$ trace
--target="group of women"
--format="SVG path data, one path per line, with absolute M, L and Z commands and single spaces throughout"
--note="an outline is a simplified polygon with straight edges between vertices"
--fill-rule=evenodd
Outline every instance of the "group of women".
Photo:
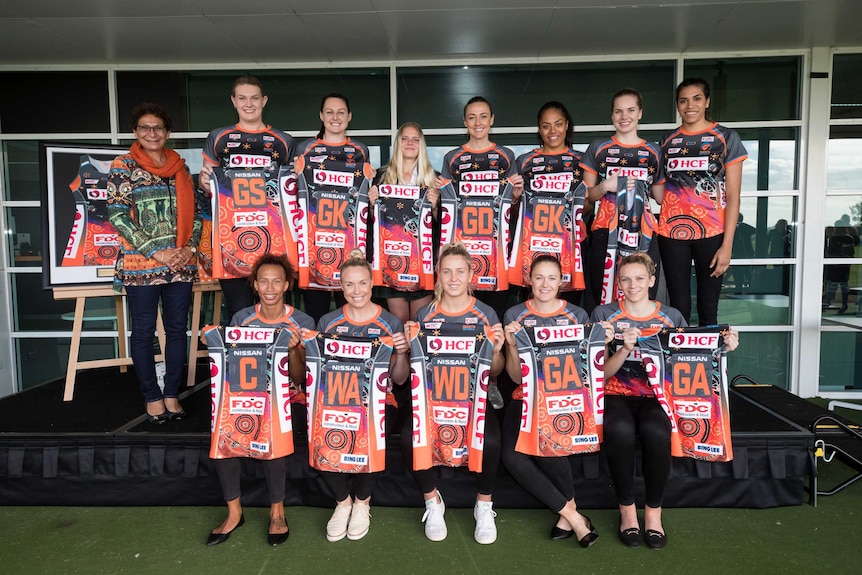
M 592 232 L 582 239 L 587 270 L 585 304 L 607 332 L 605 444 L 620 513 L 618 536 L 626 546 L 639 546 L 642 538 L 634 503 L 634 448 L 637 433 L 643 447 L 646 500 L 644 541 L 650 548 L 662 548 L 668 540 L 661 522 L 662 497 L 670 465 L 670 422 L 647 384 L 644 368 L 630 358 L 644 325 L 657 321 L 668 326 L 685 327 L 689 319 L 691 261 L 695 264 L 699 324 L 715 324 L 722 276 L 728 266 L 739 207 L 742 160 L 747 156 L 735 132 L 710 121 L 709 85 L 696 78 L 677 87 L 677 109 L 683 123 L 657 146 L 638 137 L 637 128 L 643 112 L 639 93 L 622 89 L 612 99 L 611 116 L 616 133 L 609 139 L 595 141 L 584 155 L 572 149 L 573 121 L 564 104 L 549 101 L 538 113 L 539 154 L 551 158 L 565 154 L 576 159 L 565 164 L 573 187 L 583 178 L 594 214 Z M 530 299 L 510 309 L 505 289 L 472 293 L 473 263 L 463 243 L 444 245 L 437 255 L 435 293 L 375 287 L 366 254 L 354 251 L 339 268 L 340 291 L 303 291 L 305 313 L 283 302 L 297 275 L 286 257 L 263 254 L 246 278 L 221 282 L 233 324 L 286 328 L 292 330 L 290 372 L 298 382 L 304 369 L 303 337 L 313 328 L 325 333 L 338 324 L 357 337 L 369 336 L 369 327 L 392 338 L 393 351 L 389 374 L 398 396 L 410 374 L 408 336 L 413 321 L 422 326 L 440 316 L 456 317 L 463 326 L 488 327 L 493 335 L 492 377 L 510 378 L 516 392 L 521 378 L 513 336 L 526 319 L 533 325 L 580 324 L 591 318 L 575 303 L 578 293 L 560 291 L 564 275 L 559 260 L 549 254 L 535 259 L 529 271 Z M 185 416 L 178 400 L 190 290 L 202 219 L 188 170 L 176 153 L 164 147 L 172 129 L 169 116 L 158 105 L 142 104 L 133 111 L 132 126 L 136 139 L 129 154 L 114 160 L 109 183 L 109 211 L 123 243 L 116 267 L 117 282 L 128 290 L 132 323 L 132 354 L 151 422 L 158 424 Z M 573 536 L 586 548 L 599 538 L 590 520 L 578 512 L 569 462 L 564 458 L 532 457 L 515 450 L 521 404 L 515 392 L 500 422 L 496 416 L 486 418 L 483 460 L 474 512 L 476 542 L 491 543 L 497 538 L 492 499 L 500 458 L 515 479 L 559 516 L 550 533 L 553 540 Z M 345 134 L 352 116 L 347 98 L 334 93 L 323 98 L 320 111 L 321 129 L 317 137 L 297 146 L 290 136 L 263 123 L 262 114 L 268 100 L 258 79 L 246 76 L 236 80 L 231 97 L 239 123 L 212 132 L 205 145 L 202 178 L 215 166 L 228 167 L 229 150 L 240 142 L 245 153 L 268 155 L 273 164 L 289 164 L 295 155 L 350 149 L 353 159 L 368 161 L 367 148 Z M 421 127 L 405 123 L 396 134 L 391 162 L 376 173 L 375 184 L 409 184 L 427 187 L 427 199 L 439 210 L 441 186 L 464 178 L 474 164 L 457 164 L 466 153 L 489 161 L 511 187 L 512 203 L 519 202 L 532 163 L 489 140 L 494 117 L 489 101 L 476 96 L 463 109 L 469 141 L 447 155 L 439 175 L 430 164 Z M 643 168 L 641 178 L 662 208 L 657 221 L 645 212 L 644 223 L 659 235 L 647 254 L 638 252 L 619 261 L 615 276 L 618 301 L 601 306 L 602 274 L 618 182 L 613 166 L 630 161 Z M 325 531 L 328 541 L 363 538 L 370 526 L 369 505 L 377 474 L 357 474 L 352 489 L 346 474 L 323 472 L 323 479 L 337 504 Z M 208 545 L 222 543 L 244 520 L 240 503 L 238 464 L 225 459 L 216 463 L 229 515 L 210 535 Z M 445 507 L 432 470 L 411 471 L 425 501 L 425 533 L 432 542 L 446 538 Z M 285 464 L 275 459 L 264 466 L 271 499 L 269 542 L 277 546 L 290 536 L 284 512 Z M 152 352 L 152 337 L 159 298 L 163 306 L 168 343 L 164 392 L 157 387 Z M 663 263 L 672 308 L 654 300 L 657 262 Z M 409 418 L 402 418 L 401 441 L 407 465 L 413 461 Z M 730 329 L 724 339 L 729 351 L 738 345 L 738 333 Z M 330 293 L 336 296 L 336 309 L 330 312 Z

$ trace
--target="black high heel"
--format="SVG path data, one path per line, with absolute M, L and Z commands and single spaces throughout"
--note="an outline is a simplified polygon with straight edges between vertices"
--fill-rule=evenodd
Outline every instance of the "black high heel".
M 147 413 L 147 422 L 151 424 L 162 425 L 168 422 L 169 418 L 169 413 L 170 412 L 166 411 L 160 414 L 155 415 Z
M 228 540 L 231 533 L 235 530 L 244 525 L 244 514 L 242 514 L 240 520 L 234 528 L 227 532 L 223 533 L 217 533 L 211 532 L 208 538 L 206 545 L 209 546 L 213 546 L 218 545 Z
M 579 545 L 583 548 L 587 548 L 595 544 L 599 537 L 598 533 L 591 522 L 590 518 L 588 516 L 581 514 L 587 524 L 588 529 L 590 530 L 588 534 L 578 540 Z

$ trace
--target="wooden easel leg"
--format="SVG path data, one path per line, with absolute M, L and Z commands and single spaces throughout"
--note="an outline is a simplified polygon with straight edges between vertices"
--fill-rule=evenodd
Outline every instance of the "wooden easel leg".
M 123 300 L 122 296 L 115 296 L 116 306 L 116 323 L 118 335 L 118 354 L 119 358 L 124 358 L 128 357 L 126 331 L 126 320 L 123 305 Z M 126 373 L 128 370 L 128 365 L 120 365 L 120 373 Z
M 64 394 L 64 401 L 71 401 L 73 398 L 79 354 L 85 304 L 85 297 L 76 297 L 75 311 L 66 378 Z
M 196 290 L 193 294 L 192 307 L 192 316 L 190 330 L 189 343 L 188 366 L 187 387 L 193 387 L 195 384 L 196 368 L 198 356 L 198 339 L 200 335 L 200 323 L 202 296 L 202 292 Z

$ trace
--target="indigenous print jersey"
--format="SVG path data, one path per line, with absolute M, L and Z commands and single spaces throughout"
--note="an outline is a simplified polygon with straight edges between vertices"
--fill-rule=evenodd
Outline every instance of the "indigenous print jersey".
M 203 156 L 208 164 L 226 169 L 251 170 L 269 169 L 288 164 L 292 161 L 296 151 L 295 141 L 291 136 L 270 126 L 258 131 L 250 131 L 242 129 L 237 125 L 212 130 L 204 143 Z
M 243 278 L 248 276 L 255 261 L 264 253 L 284 254 L 288 251 L 285 225 L 282 213 L 283 200 L 280 195 L 279 171 L 273 168 L 241 170 L 214 168 L 210 181 L 212 196 L 212 212 L 217 215 L 213 249 L 213 276 L 217 279 Z M 286 172 L 288 167 L 281 167 Z
M 393 349 L 391 336 L 373 338 L 340 336 L 338 334 L 311 332 L 312 336 L 306 340 L 307 375 L 309 463 L 316 470 L 346 473 L 370 473 L 384 470 L 386 442 L 385 429 L 386 395 L 389 382 L 389 367 Z
M 520 156 L 517 161 L 518 170 L 524 179 L 524 190 L 515 215 L 516 223 L 509 265 L 509 282 L 514 285 L 529 286 L 529 270 L 535 257 L 543 254 L 552 255 L 561 262 L 563 283 L 560 291 L 584 290 L 583 267 L 580 242 L 586 237 L 583 221 L 583 212 L 587 189 L 585 185 L 581 185 L 580 153 L 569 149 L 560 154 L 542 154 L 537 150 Z
M 372 266 L 375 285 L 384 286 L 406 292 L 434 289 L 434 251 L 432 206 L 426 198 L 427 188 L 411 185 L 379 184 L 379 198 L 374 206 L 374 240 Z
M 289 199 L 291 234 L 296 244 L 296 255 L 300 287 L 333 290 L 339 289 L 339 268 L 348 257 L 351 250 L 358 247 L 365 254 L 369 211 L 368 191 L 374 171 L 368 161 L 368 149 L 358 142 L 349 139 L 339 144 L 326 143 L 321 140 L 311 140 L 301 145 L 295 167 L 297 191 L 295 201 Z
M 60 266 L 114 266 L 119 252 L 120 242 L 118 234 L 109 220 L 107 204 L 108 198 L 107 184 L 111 165 L 111 161 L 98 160 L 87 155 L 81 155 L 78 174 L 69 186 L 75 200 L 75 215 L 69 239 Z
M 661 147 L 665 172 L 667 179 L 659 220 L 658 235 L 681 240 L 694 240 L 712 237 L 724 233 L 726 198 L 725 172 L 727 167 L 747 159 L 747 153 L 736 131 L 715 123 L 704 132 L 688 133 L 680 128 L 663 138 Z
M 509 178 L 516 173 L 514 153 L 507 148 L 493 144 L 485 150 L 472 150 L 462 146 L 447 153 L 444 157 L 441 176 L 450 181 L 441 188 L 441 245 L 455 241 L 462 241 L 470 252 L 473 271 L 473 288 L 482 291 L 497 291 L 508 289 L 508 265 L 510 234 L 510 219 L 512 188 Z
M 290 329 L 233 326 L 209 328 L 205 333 L 210 359 L 212 408 L 210 457 L 214 459 L 245 457 L 268 460 L 290 455 L 294 451 L 292 422 L 290 405 L 292 385 L 288 367 Z
M 607 321 L 613 324 L 616 333 L 615 338 L 608 346 L 608 353 L 612 356 L 622 344 L 622 330 L 632 327 L 638 328 L 643 332 L 641 337 L 618 372 L 604 382 L 604 395 L 655 396 L 654 388 L 650 384 L 642 362 L 641 341 L 666 328 L 687 327 L 687 323 L 679 311 L 674 308 L 655 302 L 655 311 L 648 317 L 636 317 L 628 313 L 625 308 L 625 304 L 623 300 L 609 304 L 598 306 L 593 312 L 591 318 L 593 322 Z
M 599 450 L 599 440 L 592 388 L 590 352 L 604 349 L 604 328 L 599 324 L 586 324 L 587 314 L 581 309 L 566 302 L 556 314 L 541 314 L 534 310 L 528 301 L 507 311 L 505 321 L 507 325 L 514 320 L 523 326 L 515 335 L 521 366 L 521 385 L 512 398 L 521 400 L 522 414 L 519 435 L 515 450 L 529 455 L 556 457 Z
M 723 339 L 727 326 L 664 329 L 641 344 L 644 365 L 656 395 L 671 421 L 671 452 L 673 456 L 720 462 L 733 460 L 732 450 L 726 362 L 726 350 Z

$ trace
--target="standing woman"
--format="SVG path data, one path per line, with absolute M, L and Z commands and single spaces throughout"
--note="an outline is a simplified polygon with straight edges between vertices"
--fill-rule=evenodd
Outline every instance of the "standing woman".
M 209 181 L 213 166 L 225 169 L 261 168 L 261 161 L 273 167 L 289 164 L 295 155 L 295 142 L 291 136 L 263 122 L 262 117 L 268 99 L 259 80 L 252 76 L 241 76 L 234 81 L 230 100 L 238 115 L 237 124 L 212 130 L 206 139 L 203 150 L 203 163 L 200 175 L 201 186 L 208 190 L 203 183 Z M 229 317 L 233 317 L 237 312 L 254 304 L 254 295 L 248 278 L 219 279 Z M 220 237 L 215 237 L 213 241 L 220 241 Z
M 316 137 L 300 143 L 297 149 L 297 154 L 303 157 L 303 166 L 316 165 L 322 170 L 328 161 L 357 166 L 366 164 L 369 160 L 368 148 L 363 144 L 351 138 L 346 134 L 352 115 L 347 97 L 337 93 L 332 93 L 322 97 L 319 115 L 321 122 L 321 127 Z M 317 321 L 330 310 L 331 301 L 334 297 L 336 306 L 342 306 L 345 302 L 341 292 L 310 289 L 302 290 L 305 309 L 308 314 Z
M 284 302 L 284 296 L 296 279 L 296 271 L 285 255 L 263 254 L 254 264 L 248 280 L 260 300 L 259 304 L 241 310 L 231 319 L 230 326 L 273 328 L 289 329 L 290 333 L 288 367 L 290 375 L 291 400 L 300 392 L 296 382 L 303 382 L 305 377 L 305 353 L 300 340 L 301 328 L 314 329 L 313 320 L 307 315 Z M 210 535 L 206 543 L 211 546 L 225 542 L 233 530 L 245 523 L 240 498 L 241 457 L 230 457 L 213 461 L 228 509 L 228 517 Z M 286 456 L 273 459 L 261 461 L 269 492 L 271 508 L 268 535 L 269 544 L 278 545 L 287 541 L 290 532 L 285 517 L 284 507 L 286 472 Z M 291 401 L 293 421 L 304 421 L 305 415 L 302 404 Z M 271 409 L 271 401 L 267 402 Z
M 589 199 L 598 204 L 592 226 L 588 262 L 589 268 L 588 275 L 589 279 L 587 305 L 590 309 L 602 304 L 603 287 L 615 291 L 615 286 L 603 286 L 604 270 L 610 228 L 616 229 L 616 209 L 618 178 L 622 173 L 627 180 L 627 190 L 633 189 L 635 180 L 643 181 L 657 202 L 661 202 L 664 190 L 664 177 L 662 172 L 660 151 L 656 145 L 641 138 L 638 134 L 638 125 L 643 113 L 642 98 L 639 92 L 631 89 L 623 89 L 613 95 L 611 109 L 611 118 L 616 133 L 609 138 L 601 138 L 592 142 L 584 154 L 581 164 L 584 174 L 584 181 L 589 187 Z M 645 202 L 641 228 L 655 232 L 658 223 Z M 659 247 L 655 237 L 649 247 L 648 253 L 655 262 L 659 261 Z M 650 297 L 654 298 L 658 289 L 657 285 L 651 288 Z
M 414 319 L 421 329 L 432 324 L 454 324 L 457 335 L 470 336 L 484 333 L 486 327 L 491 327 L 494 333 L 493 355 L 489 374 L 492 378 L 503 371 L 506 362 L 502 352 L 505 335 L 494 310 L 471 295 L 472 268 L 470 255 L 462 243 L 453 243 L 442 247 L 439 255 L 437 279 L 434 292 L 434 301 L 421 309 Z M 498 538 L 492 502 L 492 496 L 498 474 L 500 455 L 500 428 L 497 416 L 490 412 L 485 419 L 484 442 L 482 457 L 482 471 L 478 475 L 478 491 L 474 512 L 475 525 L 474 538 L 480 544 L 491 544 Z M 413 417 L 404 417 L 400 438 L 404 460 L 424 497 L 426 510 L 423 516 L 426 537 L 432 541 L 443 541 L 447 535 L 447 527 L 444 519 L 445 505 L 436 487 L 436 472 L 434 467 L 423 470 L 414 470 L 412 437 Z
M 119 292 L 125 286 L 131 322 L 130 351 L 146 406 L 149 422 L 159 424 L 186 416 L 178 399 L 187 346 L 186 334 L 192 287 L 197 271 L 195 256 L 201 235 L 201 218 L 190 173 L 179 153 L 164 147 L 171 133 L 172 122 L 166 111 L 158 104 L 142 103 L 133 109 L 130 124 L 136 138 L 128 154 L 120 156 L 112 162 L 108 183 L 108 207 L 109 219 L 118 232 L 121 244 L 115 268 L 114 289 Z M 164 352 L 167 371 L 164 380 L 164 391 L 160 390 L 156 379 L 153 343 L 159 300 L 161 300 L 166 339 Z
M 624 299 L 595 308 L 591 319 L 613 327 L 617 334 L 615 340 L 608 345 L 604 367 L 604 450 L 608 460 L 612 481 L 618 500 L 620 515 L 618 537 L 628 548 L 640 546 L 641 534 L 635 505 L 634 482 L 636 435 L 640 438 L 643 474 L 645 489 L 644 538 L 648 547 L 658 550 L 666 546 L 667 540 L 661 517 L 664 491 L 671 466 L 670 421 L 649 384 L 647 374 L 636 350 L 639 339 L 663 328 L 686 327 L 688 323 L 678 310 L 650 299 L 649 292 L 656 280 L 654 263 L 647 254 L 637 253 L 624 258 L 619 267 L 619 283 Z M 738 333 L 730 328 L 725 336 L 726 350 L 731 351 L 739 345 Z
M 520 485 L 559 516 L 551 531 L 551 539 L 556 540 L 564 539 L 575 535 L 581 547 L 589 547 L 597 541 L 598 535 L 589 518 L 578 512 L 575 497 L 572 470 L 568 457 L 543 457 L 527 455 L 516 450 L 522 414 L 522 399 L 520 386 L 506 409 L 503 425 L 503 445 L 502 456 L 505 466 Z M 523 326 L 541 327 L 545 326 L 582 325 L 588 323 L 588 316 L 583 309 L 559 298 L 559 289 L 562 284 L 562 269 L 558 259 L 549 255 L 540 255 L 534 261 L 530 270 L 532 298 L 508 310 L 504 318 L 507 349 L 506 369 L 516 386 L 521 383 L 521 368 L 518 347 L 514 334 Z M 611 337 L 613 331 L 606 327 Z
M 371 300 L 373 282 L 371 267 L 361 250 L 353 250 L 348 258 L 340 268 L 340 285 L 346 301 L 345 305 L 323 316 L 317 323 L 317 332 L 372 339 L 382 336 L 392 336 L 393 352 L 389 367 L 390 382 L 402 385 L 410 373 L 409 349 L 402 322 Z M 336 500 L 336 508 L 326 527 L 327 540 L 331 542 L 339 541 L 346 536 L 352 540 L 360 539 L 367 534 L 370 524 L 370 496 L 382 472 L 349 474 L 329 471 L 321 471 L 321 476 Z M 349 481 L 351 475 L 355 476 L 352 498 Z
M 660 249 L 670 301 L 688 321 L 691 314 L 691 299 L 690 280 L 693 259 L 697 281 L 697 308 L 699 325 L 717 324 L 718 303 L 724 274 L 729 266 L 739 211 L 743 161 L 748 157 L 736 131 L 712 121 L 710 117 L 710 91 L 708 83 L 703 79 L 693 78 L 680 83 L 676 91 L 676 105 L 683 124 L 674 131 L 662 138 L 661 147 L 665 172 L 667 177 L 658 226 Z
M 406 122 L 397 131 L 393 145 L 393 152 L 391 161 L 380 169 L 369 193 L 369 200 L 373 205 L 379 197 L 378 186 L 387 184 L 398 185 L 409 185 L 427 188 L 427 197 L 434 208 L 434 214 L 438 214 L 436 210 L 439 201 L 438 176 L 429 161 L 424 135 L 418 123 Z M 380 286 L 375 288 L 375 296 L 385 300 L 389 311 L 404 323 L 414 316 L 420 308 L 430 303 L 432 296 L 429 290 L 403 291 L 388 287 Z

